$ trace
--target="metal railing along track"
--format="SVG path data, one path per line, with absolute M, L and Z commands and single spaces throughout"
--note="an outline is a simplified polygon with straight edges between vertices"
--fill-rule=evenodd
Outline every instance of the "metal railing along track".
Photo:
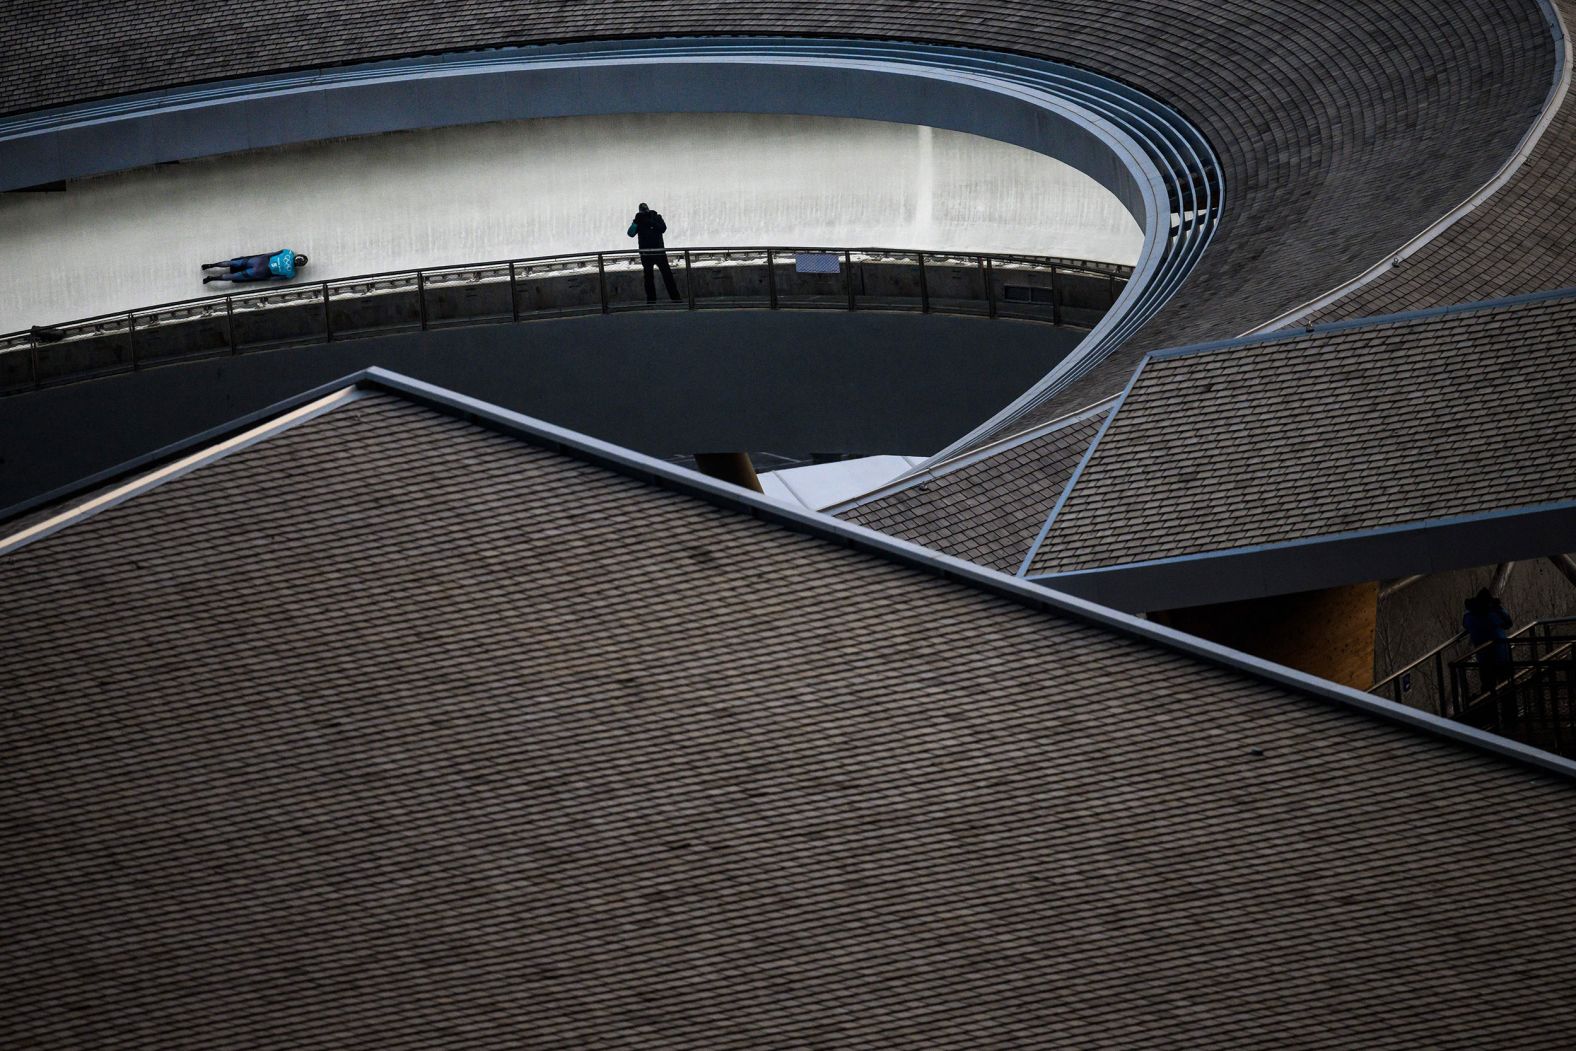
M 0 394 L 11 394 L 194 359 L 460 325 L 507 323 L 648 309 L 642 253 L 637 250 L 511 259 L 357 275 L 316 282 L 296 281 L 132 309 L 0 336 Z M 667 250 L 680 295 L 674 300 L 653 273 L 657 306 L 668 309 L 809 309 L 906 311 L 1036 321 L 1059 325 L 1094 326 L 1122 294 L 1133 268 L 1111 263 L 1050 257 L 869 248 L 725 247 Z

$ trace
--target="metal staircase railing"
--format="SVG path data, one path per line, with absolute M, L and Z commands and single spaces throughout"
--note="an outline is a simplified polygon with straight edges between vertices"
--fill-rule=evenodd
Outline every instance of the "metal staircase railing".
M 1495 642 L 1484 643 L 1465 656 L 1450 663 L 1450 685 L 1442 715 L 1563 755 L 1576 755 L 1576 616 L 1538 620 L 1509 635 L 1507 642 L 1508 659 L 1492 659 Z
M 1472 648 L 1464 631 L 1373 685 L 1368 691 L 1419 707 L 1419 697 L 1408 697 L 1419 677 L 1431 681 L 1433 710 L 1442 716 L 1567 756 L 1576 756 L 1576 617 L 1559 617 L 1536 620 L 1512 632 L 1507 639 L 1508 660 L 1493 660 L 1494 641 Z
M 1433 712 L 1443 714 L 1445 685 L 1449 679 L 1448 665 L 1456 656 L 1470 651 L 1469 635 L 1463 630 L 1373 685 L 1366 692 L 1387 696 L 1394 701 L 1414 707 L 1427 707 L 1419 702 L 1424 696 L 1431 699 Z

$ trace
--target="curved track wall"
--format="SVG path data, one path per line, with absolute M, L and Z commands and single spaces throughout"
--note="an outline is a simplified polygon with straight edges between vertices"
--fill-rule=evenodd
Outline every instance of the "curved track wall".
M 795 245 L 904 245 L 942 251 L 1054 256 L 1132 264 L 1142 246 L 1142 231 L 1116 199 L 1078 171 L 1033 151 L 965 134 L 884 122 L 776 115 L 716 114 L 629 114 L 478 125 L 314 143 L 143 169 L 74 182 L 61 192 L 0 194 L 0 329 L 6 330 L 199 295 L 196 261 L 230 257 L 240 249 L 288 245 L 313 257 L 309 278 L 320 281 L 376 271 L 618 248 L 637 201 L 650 200 L 667 216 L 669 246 Z M 139 258 L 136 268 L 105 267 L 105 259 Z M 78 254 L 86 231 L 94 243 L 92 255 Z
M 413 0 L 321 1 L 286 8 L 245 0 L 226 6 L 223 33 L 216 33 L 209 9 L 189 0 L 161 0 L 132 9 L 105 7 L 85 16 L 75 3 L 7 4 L 14 46 L 0 60 L 0 107 L 13 114 L 77 101 L 265 73 L 500 45 L 714 33 L 793 33 L 973 46 L 1043 58 L 1101 71 L 1169 103 L 1202 132 L 1219 156 L 1230 198 L 1210 251 L 1162 312 L 1069 392 L 1042 391 L 997 422 L 996 433 L 1026 427 L 1121 386 L 1145 350 L 1237 335 L 1327 293 L 1399 247 L 1485 184 L 1508 160 L 1550 96 L 1559 45 L 1548 5 L 1537 0 L 1341 0 L 1311 9 L 1289 0 L 1182 0 L 1159 10 L 1146 0 L 991 0 L 914 5 L 900 0 L 875 0 L 854 11 L 830 0 L 805 0 L 787 11 L 778 4 L 615 0 L 595 5 L 456 0 L 436 25 Z M 1522 175 L 1509 184 L 1462 248 L 1472 257 L 1458 264 L 1440 238 L 1406 295 L 1491 295 L 1484 275 L 1511 268 L 1516 288 L 1563 284 L 1576 250 L 1557 230 L 1527 254 L 1522 243 L 1572 207 L 1558 162 L 1569 155 L 1568 121 L 1557 120 Z M 1434 277 L 1452 274 L 1444 293 L 1427 291 Z M 1493 235 L 1508 220 L 1514 236 Z M 1363 300 L 1363 311 L 1389 305 Z
M 509 50 L 260 79 L 154 94 L 11 120 L 0 126 L 0 162 L 10 185 L 27 185 L 170 160 L 343 135 L 509 119 L 635 111 L 792 113 L 867 118 L 969 132 L 1032 149 L 1078 168 L 1116 196 L 1144 229 L 1145 243 L 1126 294 L 1073 356 L 1004 412 L 1006 418 L 1088 373 L 1156 315 L 1199 261 L 1222 211 L 1222 181 L 1215 157 L 1202 136 L 1169 108 L 1110 79 L 1044 61 L 951 48 L 800 41 L 715 39 Z
M 708 0 L 608 0 L 595 4 L 509 0 L 452 0 L 435 20 L 430 5 L 411 0 L 320 0 L 288 5 L 248 0 L 225 4 L 221 26 L 211 6 L 187 0 L 84 7 L 66 0 L 5 4 L 12 46 L 0 58 L 0 111 L 15 113 L 96 98 L 260 73 L 500 45 L 670 34 L 787 33 L 937 42 L 1017 52 L 1099 70 L 1165 100 L 1201 129 L 1220 155 L 1227 184 L 1236 191 L 1214 249 L 1174 304 L 1141 338 L 1148 348 L 1236 335 L 1353 277 L 1487 181 L 1530 124 L 1547 92 L 1555 58 L 1547 22 L 1536 0 L 1338 0 L 1311 8 L 1288 0 L 1179 0 L 1159 8 L 1148 0 L 981 0 L 916 4 L 903 0 L 871 0 L 853 9 L 838 0 L 799 0 L 794 4 Z

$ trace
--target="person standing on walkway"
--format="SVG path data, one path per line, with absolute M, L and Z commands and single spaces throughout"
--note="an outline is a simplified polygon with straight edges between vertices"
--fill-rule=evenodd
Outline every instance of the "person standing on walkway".
M 308 257 L 286 248 L 275 252 L 234 258 L 227 261 L 202 264 L 201 269 L 228 269 L 227 273 L 215 275 L 204 275 L 203 284 L 215 281 L 244 282 L 272 280 L 287 280 L 295 277 L 298 269 L 308 264 Z
M 676 302 L 681 299 L 665 250 L 664 235 L 667 228 L 662 215 L 642 202 L 626 233 L 631 237 L 637 237 L 643 271 L 644 287 L 647 304 L 655 304 L 656 295 L 653 267 L 660 269 L 666 290 L 671 299 Z

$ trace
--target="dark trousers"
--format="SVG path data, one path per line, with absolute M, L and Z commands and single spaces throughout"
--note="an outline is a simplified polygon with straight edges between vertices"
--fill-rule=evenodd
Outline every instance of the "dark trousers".
M 655 251 L 641 250 L 641 260 L 643 268 L 644 287 L 647 303 L 656 302 L 656 293 L 653 267 L 660 268 L 667 293 L 674 302 L 681 298 L 665 251 L 655 250 Z
M 269 269 L 267 254 L 247 257 L 239 257 L 228 260 L 229 273 L 217 276 L 217 280 L 236 282 L 261 281 L 272 279 L 273 275 Z

